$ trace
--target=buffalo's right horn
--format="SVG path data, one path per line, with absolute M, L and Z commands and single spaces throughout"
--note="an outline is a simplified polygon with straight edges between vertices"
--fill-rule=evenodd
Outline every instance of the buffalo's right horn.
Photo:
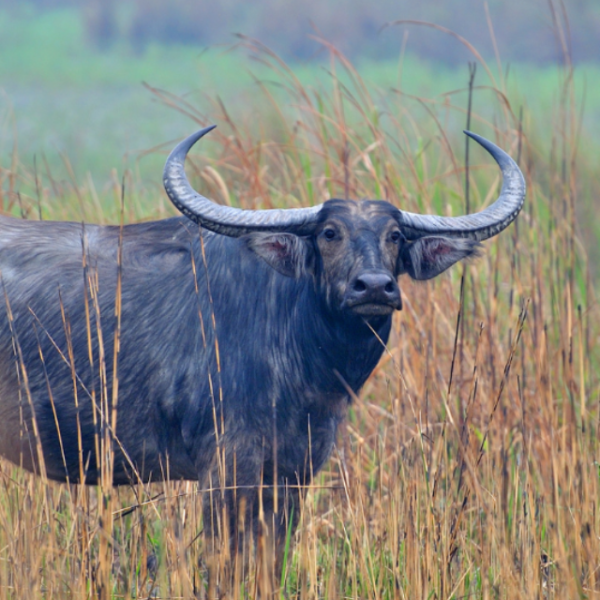
M 166 192 L 173 203 L 184 215 L 209 230 L 232 237 L 238 237 L 254 231 L 275 232 L 291 232 L 300 235 L 307 235 L 313 232 L 322 204 L 308 208 L 290 209 L 246 210 L 217 204 L 196 192 L 188 182 L 184 169 L 185 158 L 192 146 L 206 134 L 216 127 L 213 125 L 196 132 L 178 144 L 170 154 L 165 165 L 163 179 Z

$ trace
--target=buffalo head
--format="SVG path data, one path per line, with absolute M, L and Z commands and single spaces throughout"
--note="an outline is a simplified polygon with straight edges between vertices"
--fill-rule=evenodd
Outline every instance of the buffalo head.
M 384 201 L 350 201 L 333 199 L 314 207 L 300 209 L 244 210 L 218 205 L 200 195 L 191 188 L 184 171 L 184 160 L 191 146 L 214 127 L 208 127 L 187 138 L 174 149 L 167 161 L 164 173 L 165 188 L 174 205 L 191 219 L 209 230 L 232 237 L 243 237 L 251 249 L 275 270 L 289 277 L 312 276 L 330 310 L 367 318 L 387 315 L 403 307 L 397 277 L 405 272 L 414 279 L 428 279 L 436 276 L 456 262 L 476 254 L 480 241 L 497 234 L 514 220 L 523 205 L 526 184 L 516 163 L 498 147 L 476 134 L 466 132 L 489 152 L 500 166 L 503 176 L 503 188 L 496 202 L 480 213 L 458 217 L 445 217 L 415 214 L 403 211 Z

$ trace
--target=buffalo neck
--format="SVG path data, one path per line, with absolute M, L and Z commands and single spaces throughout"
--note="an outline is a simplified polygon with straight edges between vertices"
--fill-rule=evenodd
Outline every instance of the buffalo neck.
M 198 268 L 201 280 L 203 270 L 209 275 L 211 303 L 203 301 L 204 322 L 208 323 L 213 309 L 216 325 L 215 332 L 220 350 L 223 388 L 228 396 L 242 398 L 254 409 L 262 402 L 285 402 L 294 405 L 325 401 L 328 396 L 348 396 L 349 392 L 357 393 L 377 364 L 389 335 L 392 317 L 379 317 L 368 323 L 361 317 L 330 309 L 312 277 L 291 278 L 277 272 L 244 245 L 243 241 L 210 234 L 205 240 L 207 268 Z M 204 260 L 198 251 L 196 262 L 201 266 Z M 200 289 L 206 283 L 199 281 Z
M 336 390 L 355 393 L 359 391 L 379 361 L 387 343 L 391 327 L 391 316 L 379 316 L 366 321 L 364 317 L 329 307 L 312 281 L 306 281 L 299 299 L 299 309 L 296 314 L 298 321 L 295 325 L 301 333 L 299 342 L 305 346 L 300 351 L 314 354 L 315 360 L 311 361 L 312 376 L 326 387 L 330 385 Z M 319 305 L 319 310 L 312 311 L 308 309 Z

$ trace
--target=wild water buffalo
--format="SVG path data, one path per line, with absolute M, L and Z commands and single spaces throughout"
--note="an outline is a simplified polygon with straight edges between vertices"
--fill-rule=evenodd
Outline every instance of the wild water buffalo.
M 389 335 L 393 312 L 403 307 L 397 279 L 402 273 L 421 280 L 432 278 L 460 260 L 476 254 L 479 242 L 499 233 L 515 219 L 523 204 L 526 184 L 517 165 L 505 152 L 479 136 L 467 133 L 491 153 L 503 172 L 503 188 L 496 202 L 480 213 L 454 218 L 407 213 L 384 201 L 347 201 L 334 199 L 312 208 L 250 211 L 218 205 L 192 190 L 183 168 L 188 150 L 212 128 L 206 128 L 186 139 L 169 155 L 164 172 L 164 189 L 183 217 L 119 227 L 0 218 L 0 267 L 4 298 L 0 312 L 0 454 L 34 472 L 43 468 L 50 479 L 95 483 L 100 478 L 102 440 L 110 436 L 114 457 L 113 484 L 169 478 L 199 480 L 206 486 L 222 487 L 220 496 L 235 523 L 236 508 L 243 497 L 247 517 L 257 518 L 259 487 L 265 515 L 278 513 L 275 491 L 280 499 L 279 514 L 290 514 L 299 490 L 327 461 L 352 393 L 358 393 L 379 360 Z

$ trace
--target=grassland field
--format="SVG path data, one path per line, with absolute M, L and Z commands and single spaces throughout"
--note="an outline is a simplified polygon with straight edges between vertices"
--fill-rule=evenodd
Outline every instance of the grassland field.
M 504 64 L 500 73 L 491 60 L 488 76 L 483 65 L 478 66 L 471 127 L 518 156 L 528 184 L 527 203 L 516 225 L 486 244 L 482 258 L 426 284 L 400 280 L 406 302 L 382 361 L 351 408 L 332 459 L 305 495 L 301 524 L 289 548 L 282 581 L 265 581 L 250 568 L 246 578 L 232 585 L 225 549 L 219 558 L 222 597 L 253 598 L 275 592 L 281 598 L 470 599 L 600 599 L 600 316 L 595 281 L 599 271 L 598 230 L 600 97 L 598 65 L 545 68 Z M 3 210 L 33 218 L 67 218 L 119 223 L 121 177 L 126 179 L 126 221 L 175 214 L 160 190 L 160 175 L 167 148 L 201 123 L 216 122 L 220 126 L 188 167 L 196 186 L 215 199 L 247 208 L 312 204 L 329 196 L 384 197 L 407 210 L 456 214 L 465 208 L 464 136 L 468 69 L 445 69 L 407 55 L 389 63 L 346 64 L 342 58 L 286 67 L 255 44 L 232 50 L 152 47 L 141 57 L 119 46 L 102 55 L 85 47 L 75 14 L 65 11 L 36 20 L 0 18 L 0 79 L 2 86 L 0 174 Z M 0 600 L 30 598 L 204 598 L 206 594 L 206 549 L 211 540 L 202 540 L 201 499 L 194 484 L 177 482 L 115 490 L 51 484 L 0 460 Z M 498 173 L 488 156 L 471 146 L 471 207 L 488 205 L 498 191 Z M 167 93 L 151 93 L 142 81 Z

